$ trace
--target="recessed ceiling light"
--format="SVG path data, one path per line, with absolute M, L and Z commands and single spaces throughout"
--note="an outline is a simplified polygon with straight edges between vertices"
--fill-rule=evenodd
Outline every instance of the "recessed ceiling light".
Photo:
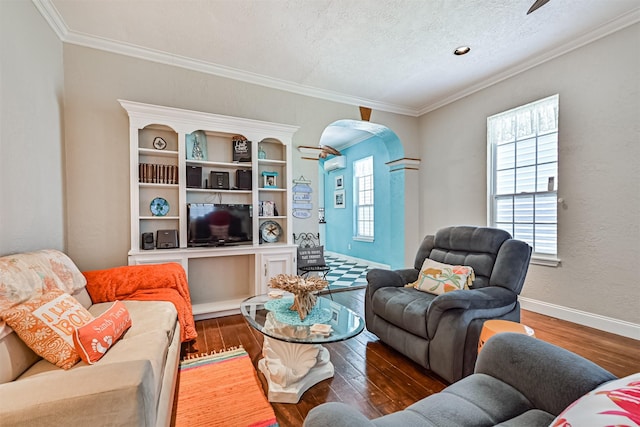
M 460 46 L 454 50 L 454 54 L 459 56 L 467 54 L 471 49 L 469 46 Z

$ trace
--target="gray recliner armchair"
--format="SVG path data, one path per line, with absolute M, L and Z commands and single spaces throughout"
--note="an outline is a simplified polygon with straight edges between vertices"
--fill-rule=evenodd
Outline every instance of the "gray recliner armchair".
M 531 248 L 527 243 L 514 239 L 504 230 L 486 227 L 455 226 L 439 230 L 435 235 L 426 236 L 418 249 L 413 268 L 392 271 L 379 269 L 370 270 L 367 275 L 368 284 L 365 296 L 365 319 L 367 329 L 378 336 L 380 340 L 451 383 L 472 374 L 476 362 L 478 341 L 484 321 L 495 318 L 520 322 L 520 308 L 518 296 L 523 286 L 531 255 Z M 425 258 L 447 264 L 471 266 L 475 273 L 475 279 L 469 290 L 458 290 L 435 296 L 404 285 L 416 281 Z

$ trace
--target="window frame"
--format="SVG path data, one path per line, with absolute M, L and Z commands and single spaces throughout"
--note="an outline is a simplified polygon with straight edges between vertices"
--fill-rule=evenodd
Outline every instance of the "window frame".
M 375 179 L 374 156 L 370 155 L 353 161 L 352 165 L 353 167 L 354 196 L 353 211 L 354 224 L 353 231 L 353 240 L 367 242 L 373 242 L 375 239 Z M 370 174 L 359 176 L 357 164 L 366 161 L 370 162 Z M 360 234 L 361 226 L 361 221 L 366 223 L 370 226 L 371 234 Z M 364 208 L 370 210 L 370 218 L 360 220 L 360 208 Z M 360 200 L 361 193 L 370 193 L 370 203 L 360 204 Z M 361 179 L 368 179 L 370 180 L 370 187 L 361 191 Z
M 488 117 L 486 122 L 487 133 L 487 222 L 489 227 L 503 228 L 499 224 L 510 224 L 513 237 L 527 241 L 533 248 L 531 263 L 555 267 L 560 264 L 558 242 L 558 210 L 559 126 L 559 95 L 555 94 Z M 528 118 L 536 123 L 532 125 L 531 133 L 522 136 L 518 136 L 518 114 L 528 111 L 539 113 L 536 107 L 553 101 L 555 98 L 555 129 L 541 132 L 538 128 L 540 117 Z M 555 253 L 536 252 L 536 228 L 541 231 L 547 223 L 555 225 L 555 233 L 554 237 Z M 492 133 L 496 128 L 493 122 L 509 116 L 513 117 L 514 123 L 512 128 L 513 138 L 507 141 L 497 138 Z M 540 161 L 540 140 L 555 134 L 555 158 L 551 160 Z M 500 171 L 509 173 L 513 170 L 513 191 L 509 193 L 498 193 L 496 182 Z M 555 166 L 554 183 L 553 189 L 546 188 L 540 189 L 541 184 L 540 177 L 545 175 L 538 175 L 545 165 Z M 534 143 L 534 152 L 535 160 L 524 165 L 518 165 L 523 159 L 518 157 L 517 151 L 519 146 L 523 147 L 532 139 Z M 513 158 L 509 159 L 508 166 L 499 169 L 498 146 L 504 146 L 513 143 Z M 518 191 L 519 186 L 524 187 L 524 175 L 518 181 L 518 173 L 526 168 L 533 168 L 533 191 Z M 526 202 L 526 198 L 531 200 L 532 210 L 527 211 L 531 219 L 524 221 L 518 221 L 516 210 L 518 203 Z M 508 200 L 507 205 L 511 207 L 511 218 L 507 221 L 501 221 L 498 217 L 498 200 Z M 515 231 L 518 224 L 531 226 L 531 241 L 518 236 Z M 551 202 L 555 210 L 555 222 L 540 220 L 543 212 L 548 212 Z M 541 203 L 546 197 L 548 205 L 544 211 L 542 207 L 536 211 L 536 203 Z

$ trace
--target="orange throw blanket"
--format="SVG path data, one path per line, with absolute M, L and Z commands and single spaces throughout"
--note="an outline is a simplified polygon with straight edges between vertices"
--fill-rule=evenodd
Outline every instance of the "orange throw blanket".
M 181 342 L 188 342 L 198 337 L 193 316 L 189 290 L 186 275 L 182 265 L 175 263 L 161 264 L 125 266 L 102 270 L 83 272 L 87 280 L 86 288 L 94 303 L 122 300 L 163 301 L 168 301 L 173 303 L 177 310 L 181 329 Z

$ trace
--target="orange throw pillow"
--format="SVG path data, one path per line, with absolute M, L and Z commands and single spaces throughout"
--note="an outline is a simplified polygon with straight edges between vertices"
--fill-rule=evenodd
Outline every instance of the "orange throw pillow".
M 45 293 L 1 312 L 0 316 L 37 355 L 64 369 L 69 369 L 79 361 L 79 355 L 75 350 L 72 337 L 75 328 L 81 327 L 95 318 L 72 296 L 57 288 L 49 290 Z
M 93 364 L 99 360 L 107 351 L 132 325 L 131 319 L 128 311 L 125 305 L 120 301 L 116 301 L 109 309 L 89 323 L 75 330 L 73 337 L 75 348 L 82 360 L 89 364 Z

